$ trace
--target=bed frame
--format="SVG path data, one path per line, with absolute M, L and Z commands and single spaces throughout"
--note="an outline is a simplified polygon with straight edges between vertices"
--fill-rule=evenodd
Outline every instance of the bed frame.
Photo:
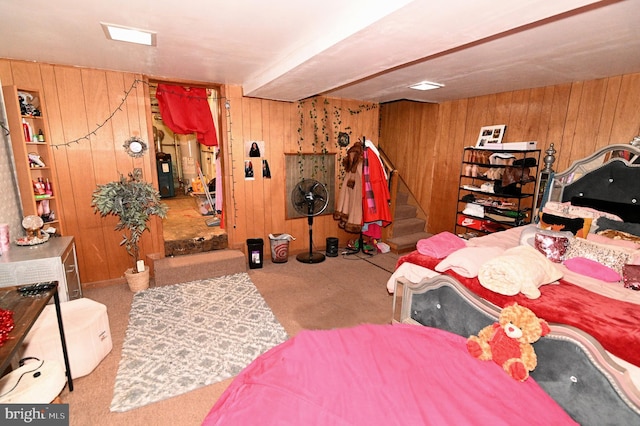
M 550 324 L 551 332 L 534 344 L 538 360 L 537 368 L 530 374 L 542 388 L 576 421 L 583 425 L 615 425 L 640 424 L 640 393 L 633 384 L 626 370 L 611 359 L 601 345 L 591 336 L 573 327 L 559 324 Z M 454 279 L 443 274 L 414 284 L 402 278 L 398 278 L 396 291 L 402 294 L 400 317 L 393 320 L 405 323 L 416 324 L 446 330 L 465 337 L 477 334 L 482 328 L 497 321 L 501 308 L 475 295 Z

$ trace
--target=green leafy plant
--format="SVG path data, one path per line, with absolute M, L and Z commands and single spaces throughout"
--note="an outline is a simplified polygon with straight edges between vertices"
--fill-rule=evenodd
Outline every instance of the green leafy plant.
M 115 230 L 125 230 L 120 246 L 124 245 L 128 253 L 133 259 L 133 269 L 134 273 L 143 272 L 137 270 L 137 263 L 139 259 L 139 240 L 144 231 L 148 229 L 148 221 L 153 214 L 162 218 L 166 217 L 168 206 L 161 201 L 159 192 L 149 183 L 142 180 L 142 169 L 135 169 L 126 176 L 120 174 L 120 180 L 98 185 L 92 196 L 92 207 L 94 207 L 94 213 L 99 212 L 102 217 L 113 215 L 119 217 L 119 222 L 115 225 Z

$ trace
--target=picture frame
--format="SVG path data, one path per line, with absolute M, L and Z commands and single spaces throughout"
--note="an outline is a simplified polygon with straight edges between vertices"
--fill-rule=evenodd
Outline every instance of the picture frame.
M 482 126 L 476 144 L 476 148 L 490 148 L 494 144 L 501 144 L 506 130 L 507 125 L 494 125 L 490 126 Z

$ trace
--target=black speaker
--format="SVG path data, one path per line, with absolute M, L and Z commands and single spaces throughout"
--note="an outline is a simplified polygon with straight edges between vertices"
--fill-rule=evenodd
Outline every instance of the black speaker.
M 333 237 L 330 237 L 326 238 L 326 256 L 331 257 L 337 257 L 338 255 L 338 246 L 339 242 L 338 238 Z

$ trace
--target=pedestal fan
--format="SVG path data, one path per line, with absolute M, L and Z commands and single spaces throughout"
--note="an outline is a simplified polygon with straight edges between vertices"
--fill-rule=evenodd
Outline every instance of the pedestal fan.
M 319 215 L 326 209 L 329 199 L 327 189 L 323 183 L 313 179 L 304 179 L 297 184 L 292 191 L 291 198 L 292 204 L 297 212 L 303 215 L 307 216 L 309 228 L 309 252 L 300 254 L 296 256 L 297 260 L 304 263 L 319 263 L 325 260 L 325 256 L 320 253 L 313 253 L 313 240 L 312 236 L 313 222 L 313 217 Z

